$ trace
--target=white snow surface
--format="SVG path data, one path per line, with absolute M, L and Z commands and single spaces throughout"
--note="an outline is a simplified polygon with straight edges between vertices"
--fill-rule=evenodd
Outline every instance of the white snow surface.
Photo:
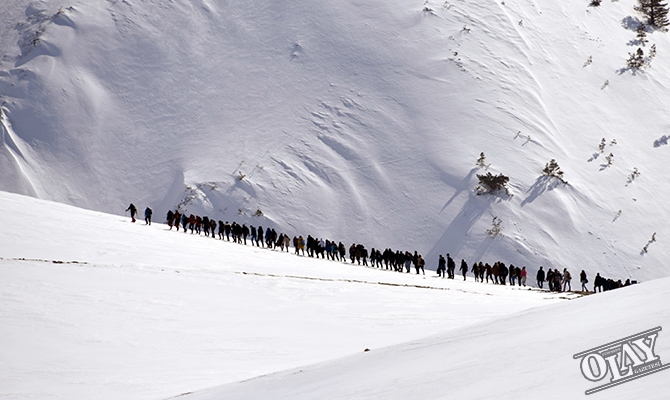
M 670 322 L 667 305 L 668 277 L 622 289 L 580 298 L 574 293 L 554 294 L 537 290 L 464 281 L 386 271 L 332 261 L 319 260 L 169 230 L 164 224 L 131 223 L 128 217 L 110 215 L 0 191 L 0 206 L 6 226 L 0 236 L 0 399 L 161 399 L 177 397 L 187 399 L 408 399 L 538 399 L 580 399 L 593 384 L 583 378 L 573 354 Z M 666 398 L 667 370 L 604 391 L 610 399 Z M 655 351 L 663 361 L 670 353 L 670 338 L 661 330 Z
M 626 58 L 637 49 L 635 30 L 640 21 L 632 0 L 606 1 L 596 8 L 581 0 L 538 2 L 529 0 L 487 1 L 332 0 L 328 2 L 171 0 L 73 0 L 69 2 L 11 0 L 0 3 L 0 135 L 0 189 L 119 215 L 132 201 L 141 209 L 150 205 L 159 216 L 178 205 L 187 212 L 273 227 L 290 234 L 310 234 L 334 240 L 423 252 L 429 267 L 435 268 L 438 254 L 449 252 L 458 259 L 508 262 L 535 270 L 540 266 L 581 269 L 613 278 L 645 280 L 667 276 L 668 199 L 670 191 L 665 183 L 669 129 L 666 106 L 670 101 L 670 40 L 667 32 L 649 32 L 645 54 L 654 43 L 658 54 L 645 71 L 626 70 Z M 476 196 L 477 173 L 509 175 L 511 195 Z M 569 184 L 541 176 L 542 168 L 551 159 L 557 160 Z M 492 238 L 486 234 L 495 216 L 502 221 L 502 234 Z M 485 152 L 488 168 L 474 167 L 480 152 Z M 607 144 L 602 154 L 597 147 L 604 137 Z M 635 167 L 641 175 L 630 179 Z M 604 157 L 614 155 L 609 167 Z
M 0 206 L 7 227 L 0 235 L 0 399 L 158 399 L 362 352 L 365 348 L 378 349 L 574 297 L 524 289 L 474 283 L 436 278 L 431 270 L 426 275 L 402 274 L 331 261 L 318 260 L 169 230 L 164 224 L 131 223 L 128 217 L 110 215 L 0 191 Z
M 586 0 L 539 2 L 530 0 L 480 1 L 332 0 L 327 2 L 172 0 L 6 0 L 0 3 L 0 206 L 4 228 L 0 233 L 0 399 L 165 399 L 289 399 L 340 398 L 439 399 L 576 399 L 595 384 L 584 379 L 573 354 L 653 327 L 668 328 L 668 224 L 666 170 L 670 137 L 666 106 L 670 103 L 670 33 L 650 30 L 645 55 L 654 44 L 658 52 L 648 68 L 637 72 L 626 68 L 626 58 L 639 47 L 634 33 L 641 20 L 632 0 L 605 1 L 591 8 Z M 213 218 L 275 228 L 280 232 L 422 253 L 433 270 L 439 254 L 451 253 L 456 259 L 526 265 L 532 278 L 539 265 L 614 278 L 640 280 L 640 285 L 587 297 L 475 283 L 380 271 L 355 265 L 317 260 L 170 231 L 161 223 L 167 210 L 175 208 Z M 601 392 L 609 399 L 667 398 L 666 370 Z M 488 172 L 510 176 L 509 194 L 476 195 L 477 175 Z M 132 224 L 123 212 L 130 202 L 154 209 L 154 225 Z M 568 184 L 541 175 L 543 166 L 555 158 Z M 664 361 L 670 356 L 670 341 L 661 330 L 655 350 Z M 502 234 L 487 235 L 495 217 L 502 221 Z M 488 167 L 474 165 L 482 151 Z

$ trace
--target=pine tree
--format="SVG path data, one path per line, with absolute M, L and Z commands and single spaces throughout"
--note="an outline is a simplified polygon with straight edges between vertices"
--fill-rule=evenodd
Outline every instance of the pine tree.
M 642 46 L 645 46 L 648 41 L 646 38 L 647 34 L 646 30 L 646 26 L 644 24 L 640 24 L 636 30 L 637 34 L 638 43 Z
M 664 28 L 670 25 L 667 15 L 668 15 L 668 3 L 663 3 L 662 0 L 638 0 L 638 5 L 633 8 L 647 17 L 647 24 L 653 27 L 660 28 Z
M 627 67 L 631 69 L 642 69 L 645 65 L 644 51 L 639 47 L 635 53 L 629 53 L 629 58 L 627 61 Z M 601 152 L 602 152 L 604 148 L 601 148 Z

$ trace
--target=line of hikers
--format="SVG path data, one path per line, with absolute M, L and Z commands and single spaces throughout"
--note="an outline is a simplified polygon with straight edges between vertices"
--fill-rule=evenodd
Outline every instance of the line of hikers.
M 198 234 L 229 241 L 232 235 L 233 242 L 246 245 L 248 238 L 252 245 L 289 252 L 289 246 L 293 246 L 296 255 L 300 255 L 337 261 L 347 262 L 347 249 L 343 243 L 316 238 L 308 235 L 306 239 L 301 235 L 291 238 L 287 235 L 270 228 L 241 225 L 194 214 L 187 215 L 178 211 L 168 210 L 166 218 L 170 231 L 174 226 L 178 232 L 181 228 L 184 233 Z M 401 251 L 388 248 L 383 251 L 373 248 L 369 252 L 364 245 L 355 243 L 348 247 L 348 258 L 351 263 L 393 271 L 410 273 L 414 269 L 416 273 L 425 275 L 425 259 L 417 252 Z M 469 272 L 473 273 L 476 282 L 506 285 L 526 287 L 527 271 L 525 266 L 519 268 L 511 264 L 508 268 L 505 263 L 498 261 L 492 265 L 479 261 L 469 266 L 463 258 L 460 263 L 459 271 L 465 280 Z M 537 287 L 543 289 L 546 281 L 549 290 L 554 292 L 571 291 L 571 274 L 565 267 L 562 273 L 557 269 L 549 269 L 545 271 L 541 265 L 536 274 Z M 437 273 L 442 278 L 455 279 L 456 263 L 448 252 L 445 257 L 439 254 Z M 629 279 L 624 283 L 601 277 L 599 273 L 595 277 L 593 292 L 610 290 L 638 283 Z M 586 272 L 582 270 L 580 274 L 581 292 L 589 292 L 587 286 L 588 280 Z M 150 225 L 152 211 L 148 206 L 145 212 L 145 222 Z M 126 211 L 131 211 L 131 217 L 134 223 L 137 210 L 132 203 Z

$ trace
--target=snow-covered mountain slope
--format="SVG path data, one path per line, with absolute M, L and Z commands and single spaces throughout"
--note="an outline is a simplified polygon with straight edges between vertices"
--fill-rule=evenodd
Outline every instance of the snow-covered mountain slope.
M 264 398 L 300 400 L 321 398 L 336 399 L 405 399 L 410 398 L 433 399 L 575 399 L 584 398 L 585 392 L 610 382 L 611 374 L 601 381 L 591 382 L 581 375 L 580 358 L 574 359 L 573 355 L 661 326 L 652 350 L 664 366 L 670 354 L 670 336 L 667 331 L 670 315 L 665 302 L 669 294 L 669 278 L 659 280 L 569 302 L 525 311 L 511 316 L 400 345 L 358 354 L 330 362 L 298 368 L 181 397 L 185 400 L 256 399 Z M 593 396 L 616 400 L 637 398 L 666 399 L 669 370 L 660 371 L 598 392 Z M 645 345 L 650 346 L 651 342 L 645 337 Z M 631 359 L 626 358 L 627 365 L 632 365 Z
M 438 253 L 490 262 L 499 259 L 535 270 L 538 266 L 582 268 L 616 278 L 645 280 L 669 275 L 662 266 L 668 255 L 663 242 L 670 234 L 664 200 L 670 191 L 664 183 L 668 128 L 665 105 L 670 99 L 670 40 L 667 33 L 650 32 L 647 48 L 656 43 L 658 53 L 647 71 L 625 70 L 627 55 L 636 49 L 634 0 L 611 1 L 592 8 L 583 0 L 538 3 L 534 1 L 353 1 L 305 2 L 277 1 L 217 2 L 205 0 L 141 1 L 74 0 L 69 3 L 14 0 L 0 5 L 0 92 L 2 108 L 1 189 L 118 214 L 132 201 L 141 208 L 150 204 L 159 215 L 176 206 L 219 219 L 274 226 L 290 234 L 308 234 L 371 246 L 419 250 L 434 269 Z M 477 172 L 509 175 L 511 196 L 476 196 Z M 556 158 L 569 185 L 541 176 L 543 166 Z M 502 235 L 488 236 L 494 216 L 502 221 Z M 486 154 L 487 169 L 474 167 L 481 151 Z M 604 137 L 607 143 L 603 153 L 597 148 Z M 641 176 L 630 179 L 635 167 Z M 604 158 L 613 154 L 611 166 Z
M 434 278 L 430 272 L 425 276 L 387 272 L 361 266 L 313 259 L 169 230 L 163 224 L 130 224 L 130 219 L 0 191 L 4 228 L 0 234 L 0 399 L 108 399 L 145 400 L 165 398 L 275 372 L 413 340 L 544 305 L 551 305 L 576 296 L 486 284 Z

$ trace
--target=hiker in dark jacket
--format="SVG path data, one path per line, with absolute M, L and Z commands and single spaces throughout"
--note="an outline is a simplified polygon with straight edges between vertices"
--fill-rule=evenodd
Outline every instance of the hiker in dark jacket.
M 189 218 L 184 214 L 182 214 L 181 217 L 182 226 L 184 234 L 185 233 L 187 233 L 187 226 L 189 222 Z
M 168 210 L 166 218 L 166 221 L 170 229 L 168 230 L 172 230 L 174 219 L 174 214 L 172 210 Z
M 218 224 L 218 235 L 219 239 L 223 240 L 224 239 L 225 231 L 225 225 L 223 221 L 219 219 Z
M 226 221 L 224 225 L 226 238 L 227 241 L 230 241 L 230 236 L 232 229 L 232 228 L 228 221 Z
M 541 265 L 538 271 L 537 270 L 536 278 L 537 284 L 540 289 L 542 289 L 545 278 L 545 271 L 544 271 L 542 266 Z
M 147 225 L 151 225 L 151 220 L 153 211 L 152 210 L 150 207 L 146 207 L 144 214 L 145 216 L 145 224 Z
M 245 225 L 247 224 L 243 224 L 242 227 L 242 235 L 244 243 L 244 245 L 248 244 L 246 242 L 248 235 L 249 237 L 250 232 L 249 228 Z
M 213 218 L 211 219 L 210 220 L 210 224 L 209 228 L 211 233 L 211 237 L 215 239 L 216 239 L 216 233 L 217 223 Z
M 446 276 L 446 259 L 441 255 L 439 255 L 438 265 L 437 272 L 439 277 L 445 278 Z
M 486 283 L 490 282 L 489 281 L 489 277 L 491 279 L 491 283 L 496 283 L 493 276 L 493 273 L 491 265 L 488 263 L 486 263 L 484 267 L 485 268 L 486 276 Z
M 555 291 L 554 282 L 555 284 L 554 277 L 554 271 L 550 268 L 549 268 L 546 275 L 546 278 L 548 285 L 550 291 Z
M 582 291 L 584 292 L 588 292 L 586 285 L 588 282 L 587 275 L 585 271 L 583 269 L 580 274 L 580 281 L 582 285 Z
M 416 269 L 417 274 L 419 274 L 419 270 L 421 271 L 424 276 L 425 274 L 425 268 L 424 270 L 425 265 L 425 261 L 421 255 L 418 255 Z
M 137 213 L 137 209 L 133 203 L 130 203 L 129 207 L 126 210 L 126 212 L 130 211 L 131 221 L 132 223 L 136 222 L 135 216 Z
M 466 279 L 466 275 L 468 271 L 468 266 L 465 260 L 463 259 L 462 259 L 460 268 L 459 269 L 462 273 L 464 282 Z
M 174 225 L 176 228 L 177 233 L 179 230 L 180 223 L 181 219 L 181 215 L 178 210 L 175 210 L 174 215 L 173 222 L 174 220 Z
M 554 277 L 553 275 L 554 282 L 554 286 L 557 292 L 561 292 L 561 283 L 563 275 L 562 275 L 560 271 L 556 268 L 555 270 L 554 268 Z
M 500 263 L 499 268 L 500 282 L 502 285 L 506 285 L 506 279 L 509 271 L 505 264 L 501 262 Z
M 259 225 L 257 229 L 257 237 L 256 246 L 258 247 L 260 242 L 262 248 L 265 246 L 264 239 L 264 231 L 262 227 L 262 226 Z
M 593 292 L 595 293 L 597 288 L 598 293 L 599 292 L 602 292 L 603 280 L 603 279 L 598 272 L 594 279 L 594 287 Z
M 454 279 L 455 267 L 455 262 L 451 257 L 449 253 L 447 253 L 447 275 L 449 279 Z
M 205 235 L 206 236 L 208 237 L 209 235 L 209 218 L 208 216 L 204 216 L 201 220 L 201 224 L 202 224 Z

